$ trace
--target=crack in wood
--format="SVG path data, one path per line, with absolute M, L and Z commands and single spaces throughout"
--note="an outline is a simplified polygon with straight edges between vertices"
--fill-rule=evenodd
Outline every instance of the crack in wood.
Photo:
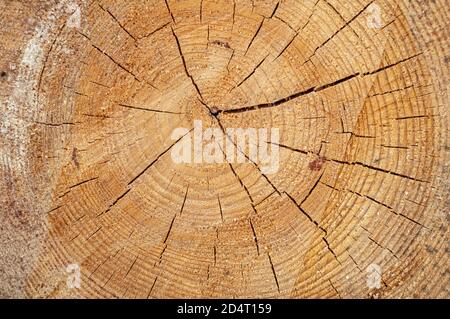
M 170 29 L 172 29 L 172 33 L 176 41 L 177 47 L 181 58 L 185 73 L 190 80 L 196 91 L 198 95 L 199 100 L 209 109 L 209 106 L 206 105 L 203 98 L 202 94 L 198 86 L 193 77 L 188 70 L 184 55 L 183 54 L 179 40 L 173 28 Z
M 104 214 L 109 212 L 116 204 L 128 194 L 131 190 L 131 188 L 129 188 L 127 189 L 113 201 L 113 203 L 109 205 L 107 209 L 96 216 L 97 217 L 98 217 Z
M 366 10 L 374 1 L 375 0 L 372 0 L 365 6 L 352 18 L 347 22 L 345 22 L 343 26 L 340 28 L 324 42 L 315 49 L 314 51 L 303 64 L 303 65 L 309 61 L 315 55 L 318 50 L 324 46 L 331 40 L 340 32 L 345 28 L 348 26 Z
M 169 14 L 170 14 L 172 20 L 174 24 L 176 24 L 175 22 L 174 15 L 173 15 L 169 5 L 168 0 L 164 0 L 165 4 Z
M 107 53 L 101 49 L 96 45 L 91 42 L 91 46 L 97 50 L 99 52 L 104 55 L 110 60 L 117 66 L 124 71 L 133 77 L 137 82 L 141 82 L 141 80 L 132 72 L 125 67 L 120 63 L 118 62 L 111 56 Z
M 182 213 L 184 208 L 188 193 L 189 188 L 189 184 L 186 189 L 184 197 L 181 208 L 179 213 L 180 217 Z
M 253 237 L 256 247 L 258 257 L 260 254 L 260 250 L 259 246 L 258 239 L 253 223 L 251 218 L 249 218 L 249 222 L 253 235 Z
M 177 140 L 173 143 L 161 153 L 149 164 L 139 173 L 127 184 L 130 185 L 134 182 L 140 177 L 150 168 L 164 155 L 175 145 L 187 135 L 190 134 L 193 129 L 191 129 L 191 130 L 182 136 Z
M 140 110 L 157 113 L 171 114 L 178 115 L 182 114 L 186 114 L 187 113 L 179 112 L 166 111 L 164 110 L 152 109 L 141 107 L 129 105 L 121 103 L 118 103 L 118 105 L 123 107 L 133 109 Z
M 244 55 L 245 57 L 252 44 L 255 39 L 259 33 L 265 20 L 265 18 L 263 17 L 255 33 L 250 42 L 245 51 Z
M 275 282 L 277 287 L 278 293 L 280 293 L 280 288 L 278 279 L 276 273 L 275 268 L 270 255 L 268 252 L 267 254 L 271 267 Z
M 126 278 L 131 271 L 133 267 L 136 263 L 139 257 L 140 256 L 136 256 L 136 258 L 134 260 L 126 273 L 124 278 Z
M 224 222 L 224 218 L 221 204 L 219 195 L 217 195 L 217 197 L 219 208 L 221 218 L 222 222 Z
M 136 37 L 131 34 L 122 24 L 112 13 L 109 9 L 105 9 L 101 4 L 98 4 L 101 9 L 109 15 L 126 34 L 134 40 L 136 46 L 136 41 L 137 41 Z

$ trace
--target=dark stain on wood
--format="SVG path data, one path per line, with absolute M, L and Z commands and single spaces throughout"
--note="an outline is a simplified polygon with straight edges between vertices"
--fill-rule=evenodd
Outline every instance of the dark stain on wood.
M 230 44 L 229 46 L 228 42 L 223 41 L 219 40 L 216 40 L 212 41 L 213 46 L 214 45 L 216 45 L 229 49 L 231 49 Z
M 319 171 L 322 169 L 323 165 L 326 161 L 326 158 L 322 156 L 318 156 L 316 159 L 309 163 L 309 169 L 313 171 Z
M 74 147 L 72 153 L 72 160 L 76 167 L 79 168 L 79 165 L 77 153 L 77 149 L 78 148 Z

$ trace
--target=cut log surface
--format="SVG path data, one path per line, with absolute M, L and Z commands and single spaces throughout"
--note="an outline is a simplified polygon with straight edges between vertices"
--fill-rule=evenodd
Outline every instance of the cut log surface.
M 100 0 L 96 1 L 4 0 L 0 2 L 0 203 L 0 293 L 1 297 L 90 298 L 391 298 L 396 297 L 449 298 L 449 170 L 448 123 L 449 1 L 339 0 Z M 269 172 L 250 156 L 250 147 L 237 149 L 247 162 L 227 161 L 220 163 L 175 163 L 172 152 L 193 135 L 196 122 L 223 134 L 230 128 L 279 129 L 279 141 L 266 143 L 278 151 L 277 170 Z M 183 127 L 186 134 L 173 139 L 173 133 Z M 224 134 L 225 143 L 233 140 Z

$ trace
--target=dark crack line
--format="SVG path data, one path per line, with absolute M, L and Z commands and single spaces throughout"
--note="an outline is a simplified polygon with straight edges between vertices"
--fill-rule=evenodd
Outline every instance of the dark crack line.
M 239 87 L 253 75 L 256 71 L 264 62 L 268 56 L 267 54 L 266 57 L 261 60 L 253 69 L 249 74 L 234 87 L 230 92 L 235 88 Z
M 347 251 L 348 255 L 353 262 L 356 266 L 358 270 L 362 273 L 363 273 L 362 269 L 360 267 L 352 256 L 348 250 Z
M 108 58 L 116 65 L 121 69 L 126 72 L 134 78 L 137 82 L 141 82 L 141 80 L 132 72 L 126 68 L 120 63 L 118 62 L 107 53 L 91 42 L 92 47 L 93 47 L 99 52 L 104 55 Z
M 96 234 L 102 229 L 102 226 L 99 226 L 95 231 L 86 238 L 86 242 L 87 241 Z
M 245 51 L 244 55 L 245 57 L 248 52 L 250 48 L 253 43 L 253 42 L 259 33 L 265 20 L 264 16 L 261 21 L 259 26 L 256 31 Z
M 108 261 L 111 257 L 112 256 L 108 256 L 103 262 L 99 263 L 99 266 L 98 264 L 96 268 L 95 266 L 95 268 L 88 277 L 90 279 L 96 271 Z
M 379 247 L 383 249 L 385 249 L 391 253 L 396 259 L 399 259 L 397 255 L 389 248 L 383 246 L 376 241 L 372 238 L 369 236 L 367 236 L 368 239 L 374 243 Z
M 259 246 L 258 239 L 253 223 L 251 218 L 249 218 L 249 223 L 253 234 L 253 238 L 256 246 L 257 252 L 258 257 L 260 255 L 260 251 Z
M 226 110 L 220 110 L 220 113 L 241 113 L 260 109 L 269 108 L 275 107 L 305 95 L 317 92 L 336 86 L 340 84 L 348 81 L 361 75 L 362 74 L 358 72 L 337 80 L 330 83 L 309 88 L 272 102 L 263 103 L 255 105 L 232 109 Z M 254 73 L 255 69 L 251 74 L 244 79 L 244 81 L 250 77 Z M 262 63 L 266 59 L 263 59 Z M 243 83 L 241 82 L 238 86 Z
M 291 201 L 305 217 L 319 229 L 326 235 L 327 235 L 327 233 L 326 229 L 325 229 L 319 225 L 319 223 L 312 218 L 300 205 L 289 193 L 285 192 L 283 192 Z
M 388 91 L 377 93 L 372 95 L 368 95 L 368 98 L 373 97 L 380 96 L 388 94 L 390 94 L 403 91 L 408 89 L 414 87 L 414 85 L 408 85 L 408 86 L 401 88 L 395 89 Z
M 105 9 L 101 4 L 98 4 L 101 9 L 108 14 L 119 26 L 122 30 L 136 42 L 137 41 L 136 37 L 133 36 L 121 23 L 111 12 L 109 9 Z
M 318 87 L 313 90 L 317 92 L 318 92 L 340 84 L 350 80 L 360 75 L 360 73 L 356 73 L 335 81 Z
M 270 255 L 268 252 L 267 254 L 271 267 L 275 282 L 277 287 L 278 293 L 280 293 L 280 288 L 278 279 L 276 273 L 275 268 Z
M 297 30 L 297 31 L 302 30 L 308 25 L 311 20 L 311 19 L 314 14 L 316 10 L 316 7 L 320 0 L 317 0 L 314 5 L 312 9 L 311 13 L 308 17 L 307 21 L 306 22 L 302 27 Z
M 389 211 L 394 214 L 398 216 L 400 216 L 421 227 L 428 229 L 426 226 L 411 218 L 407 216 L 402 213 L 397 212 L 390 206 L 370 196 L 361 194 L 361 193 L 354 191 L 353 191 L 349 189 L 345 189 L 348 191 L 361 197 L 366 198 L 374 202 L 379 205 L 383 206 L 384 207 Z M 324 184 L 328 186 L 330 185 Z
M 403 59 L 391 64 L 379 68 L 375 70 L 363 73 L 362 75 L 373 75 L 385 70 L 396 66 L 407 61 L 417 57 L 423 54 L 423 52 L 421 52 L 414 55 Z
M 151 295 L 155 285 L 158 279 L 158 276 L 156 276 L 154 281 L 147 296 L 147 299 L 149 299 Z
M 350 134 L 352 137 L 361 138 L 375 139 L 376 137 L 377 136 L 362 135 L 348 131 L 345 131 L 345 130 L 341 132 L 336 132 L 336 134 Z
M 163 244 L 166 244 L 168 239 L 169 239 L 170 233 L 172 231 L 173 223 L 174 223 L 176 218 L 177 218 L 177 215 L 175 215 L 174 217 L 173 215 L 172 221 L 170 223 L 169 229 L 168 229 L 165 237 L 164 238 Z M 165 247 L 162 253 L 161 252 L 161 257 L 165 250 Z
M 58 127 L 66 125 L 75 125 L 75 123 L 71 122 L 54 123 L 49 123 L 37 121 L 33 122 L 33 123 L 42 125 L 54 127 Z
M 236 178 L 246 193 L 250 201 L 250 204 L 254 212 L 257 213 L 256 208 L 255 208 L 253 199 L 248 189 L 243 182 L 239 176 L 234 169 L 231 163 L 228 163 L 229 166 L 233 174 Z
M 147 34 L 138 38 L 137 39 L 137 40 L 141 40 L 149 37 L 153 35 L 159 31 L 163 30 L 164 28 L 168 26 L 171 22 L 168 22 L 159 27 Z
M 82 185 L 91 181 L 97 180 L 100 177 L 93 177 L 75 184 L 68 187 L 70 189 L 72 189 Z
M 200 23 L 203 23 L 203 0 L 200 0 Z
M 135 106 L 119 103 L 118 104 L 118 105 L 123 107 L 132 109 L 141 110 L 145 111 L 158 113 L 173 114 L 177 115 L 184 114 L 186 113 L 178 112 L 166 111 L 162 110 L 152 109 L 141 107 Z
M 42 79 L 44 75 L 46 68 L 47 63 L 50 56 L 58 39 L 62 32 L 66 24 L 64 23 L 56 35 L 46 55 L 43 64 L 43 66 L 40 73 L 38 80 L 37 89 L 36 88 L 37 95 L 36 100 L 37 98 L 37 102 L 39 105 L 40 92 L 42 83 Z
M 273 10 L 270 16 L 270 18 L 273 18 L 275 16 L 276 12 L 277 11 L 280 4 L 280 1 L 278 1 Z
M 426 183 L 430 183 L 431 182 L 427 181 L 415 178 L 399 173 L 398 173 L 384 169 L 356 161 L 357 162 L 348 162 L 337 160 L 330 160 L 338 163 L 350 165 L 358 165 L 366 168 L 385 173 L 411 180 L 418 182 Z
M 191 129 L 191 130 L 177 140 L 173 143 L 161 153 L 149 164 L 138 174 L 127 184 L 130 185 L 134 182 L 141 176 L 165 154 L 176 144 L 188 134 L 190 134 L 190 132 L 194 129 Z
M 314 88 L 310 88 L 296 93 L 284 98 L 282 98 L 273 102 L 265 103 L 249 106 L 247 106 L 240 108 L 225 110 L 222 111 L 222 113 L 231 113 L 229 114 L 237 113 L 241 113 L 260 109 L 276 107 L 277 106 L 285 103 L 289 101 L 300 97 L 310 93 L 314 92 Z
M 423 180 L 399 173 L 374 166 L 370 165 L 357 161 L 351 162 L 353 161 L 344 161 L 335 159 L 325 158 L 324 159 L 324 160 L 346 165 L 355 165 L 370 169 L 388 174 L 395 176 L 400 177 L 414 181 L 419 182 L 426 183 L 430 183 L 429 181 Z M 280 144 L 276 144 L 281 147 L 292 151 L 297 152 L 304 154 L 312 153 L 315 154 L 315 153 L 296 149 L 285 145 Z M 360 136 L 363 137 L 368 137 L 366 136 Z
M 322 239 L 325 243 L 327 247 L 327 248 L 335 258 L 337 262 L 341 265 L 342 265 L 333 249 L 331 248 L 329 243 L 325 236 L 323 236 Z
M 360 73 L 356 73 L 351 75 L 350 75 L 343 78 L 330 83 L 314 87 L 309 88 L 272 102 L 259 104 L 235 109 L 224 110 L 220 113 L 241 113 L 260 109 L 269 108 L 275 107 L 305 95 L 320 91 L 336 86 L 352 79 L 360 75 Z
M 304 64 L 309 61 L 315 55 L 318 50 L 324 46 L 330 41 L 340 32 L 345 28 L 348 26 L 366 10 L 374 1 L 375 0 L 372 0 L 361 10 L 352 18 L 347 22 L 340 28 L 330 37 L 323 43 L 315 49 L 313 53 L 309 57 L 303 64 Z
M 319 223 L 312 218 L 297 202 L 289 193 L 285 192 L 283 192 L 291 201 L 298 209 L 303 215 L 307 217 L 309 221 L 315 225 L 323 234 L 322 239 L 326 245 L 327 248 L 334 257 L 339 264 L 342 265 L 334 251 L 330 246 L 328 241 L 325 237 L 329 234 L 328 233 L 326 229 L 319 225 Z
M 270 141 L 270 144 L 276 145 L 282 148 L 284 148 L 294 152 L 300 153 L 306 155 L 311 154 L 311 153 L 315 154 L 315 153 L 310 151 L 306 151 L 298 149 L 282 144 L 276 143 L 271 143 Z
M 256 202 L 255 207 L 261 204 L 274 194 L 278 191 L 275 190 L 274 191 L 270 193 L 257 203 Z
M 186 189 L 184 197 L 181 208 L 179 213 L 180 217 L 184 209 L 188 193 L 189 188 L 189 184 Z
M 429 116 L 427 115 L 414 115 L 412 116 L 408 116 L 398 117 L 394 119 L 397 120 L 405 120 L 410 119 L 425 118 L 429 118 Z
M 110 204 L 106 210 L 97 215 L 97 217 L 98 217 L 104 214 L 109 212 L 114 206 L 130 192 L 131 188 L 128 188 L 119 196 L 114 200 L 112 204 Z
M 298 33 L 295 33 L 291 40 L 286 44 L 286 45 L 273 60 L 274 61 L 278 59 L 291 45 L 294 41 L 298 35 Z
M 106 85 L 105 84 L 90 80 L 89 82 L 95 84 L 99 86 L 101 86 L 105 88 L 111 89 L 111 87 Z
M 170 14 L 172 20 L 175 25 L 175 20 L 169 5 L 168 0 L 164 0 L 165 4 L 169 14 Z
M 344 23 L 346 23 L 346 21 L 339 11 L 331 4 L 326 0 L 325 1 L 325 3 L 337 14 Z M 358 35 L 353 28 L 349 25 L 349 27 L 356 36 L 359 37 Z
M 236 150 L 240 152 L 249 162 L 253 164 L 263 177 L 280 196 L 281 193 L 270 180 L 267 176 L 267 175 L 262 172 L 257 163 L 256 163 L 247 156 L 244 151 L 242 151 L 234 141 L 227 133 L 220 120 L 217 116 L 213 116 L 216 118 L 217 122 L 223 133 L 227 138 L 234 146 Z M 222 152 L 226 159 L 226 154 L 222 149 Z
M 323 171 L 318 178 L 303 200 L 299 203 L 300 206 L 303 205 L 310 196 L 314 190 L 317 186 L 321 179 L 324 173 Z
M 407 216 L 402 213 L 397 212 L 390 206 L 368 195 L 366 195 L 359 193 L 359 192 L 348 189 L 338 189 L 326 183 L 322 182 L 320 182 L 324 185 L 335 190 L 340 191 L 347 191 L 360 197 L 369 199 L 370 200 L 379 205 L 384 207 L 390 212 L 396 215 L 404 218 L 417 225 L 426 229 L 430 229 L 428 227 L 413 219 Z
M 341 300 L 342 298 L 342 297 L 339 292 L 333 284 L 330 278 L 329 280 L 330 284 Z
M 47 211 L 43 214 L 49 214 L 63 207 L 63 205 L 58 205 L 57 207 L 53 208 L 48 211 Z
M 220 213 L 222 222 L 224 222 L 224 219 L 223 212 L 221 204 L 219 195 L 217 195 L 217 197 Z
M 124 278 L 126 278 L 131 271 L 133 267 L 137 261 L 139 256 L 136 256 L 136 257 L 126 273 Z
M 192 83 L 198 95 L 200 100 L 203 104 L 209 108 L 203 101 L 204 101 L 202 94 L 198 86 L 193 77 L 189 72 L 187 66 L 181 47 L 178 37 L 175 32 L 173 28 L 172 27 L 172 32 L 174 37 L 176 41 L 177 47 L 181 58 L 185 73 Z
M 232 32 L 234 27 L 235 22 L 236 6 L 236 2 L 237 1 L 233 0 L 233 5 L 232 20 Z

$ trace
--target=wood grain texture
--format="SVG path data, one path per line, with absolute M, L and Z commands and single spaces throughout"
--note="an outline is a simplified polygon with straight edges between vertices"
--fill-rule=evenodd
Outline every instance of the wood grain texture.
M 31 1 L 1 0 L 0 5 L 0 160 L 0 296 L 38 298 L 364 298 L 449 297 L 449 174 L 448 119 L 449 1 L 339 0 L 96 0 Z M 279 171 L 266 175 L 256 163 L 174 164 L 169 152 L 177 142 L 169 138 L 176 127 L 193 128 L 195 119 L 213 128 L 280 128 Z M 82 287 L 71 290 L 67 285 L 67 264 L 80 265 Z M 381 287 L 371 289 L 367 283 L 371 264 L 381 267 Z M 373 18 L 378 7 L 381 19 Z

